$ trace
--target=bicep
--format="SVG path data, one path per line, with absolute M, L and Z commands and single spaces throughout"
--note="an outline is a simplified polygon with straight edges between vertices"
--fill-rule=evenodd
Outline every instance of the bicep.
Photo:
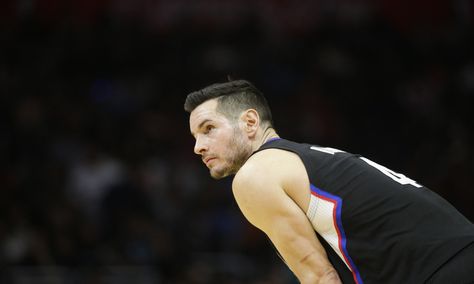
M 327 259 L 326 254 L 305 214 L 301 209 L 285 192 L 278 184 L 270 182 L 260 182 L 244 182 L 234 188 L 234 195 L 239 206 L 246 218 L 254 225 L 266 233 L 292 271 L 300 278 L 310 274 L 318 274 L 323 273 L 333 268 Z

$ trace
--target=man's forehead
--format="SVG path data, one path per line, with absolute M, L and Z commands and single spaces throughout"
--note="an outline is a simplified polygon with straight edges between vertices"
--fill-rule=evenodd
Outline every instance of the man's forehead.
M 215 110 L 217 106 L 217 99 L 210 99 L 212 100 L 208 100 L 197 106 L 192 112 L 192 113 L 206 111 L 215 111 Z
M 194 129 L 199 127 L 204 121 L 208 121 L 209 120 L 211 121 L 219 119 L 219 116 L 222 116 L 216 111 L 217 103 L 217 102 L 214 98 L 213 100 L 209 100 L 203 103 L 197 107 L 191 112 L 190 117 L 190 126 L 192 133 Z
M 216 100 L 209 100 L 205 102 L 196 107 L 191 113 L 190 115 L 190 119 L 191 121 L 196 120 L 203 119 L 203 117 L 209 117 L 216 116 L 217 114 L 216 110 L 217 104 Z

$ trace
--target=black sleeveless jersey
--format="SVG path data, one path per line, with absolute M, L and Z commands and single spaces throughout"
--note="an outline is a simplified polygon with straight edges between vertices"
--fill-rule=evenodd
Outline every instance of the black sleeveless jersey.
M 363 157 L 335 149 L 297 143 L 282 139 L 274 139 L 261 146 L 256 152 L 271 148 L 275 148 L 293 152 L 299 156 L 307 171 L 310 183 L 311 201 L 306 213 L 328 255 L 329 259 L 338 272 L 343 283 L 424 283 L 438 268 L 459 251 L 474 241 L 474 225 L 445 200 L 427 188 L 404 176 Z

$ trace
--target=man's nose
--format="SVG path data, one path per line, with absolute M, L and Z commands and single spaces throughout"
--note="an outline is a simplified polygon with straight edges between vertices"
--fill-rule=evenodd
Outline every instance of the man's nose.
M 194 152 L 199 155 L 201 155 L 207 150 L 207 146 L 205 146 L 204 140 L 198 137 L 196 140 L 194 148 Z

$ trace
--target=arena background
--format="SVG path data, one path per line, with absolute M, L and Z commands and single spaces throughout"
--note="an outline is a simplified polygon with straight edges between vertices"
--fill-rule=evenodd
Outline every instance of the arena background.
M 193 151 L 193 140 L 188 127 L 188 116 L 182 108 L 186 94 L 211 83 L 227 81 L 227 76 L 249 79 L 265 93 L 273 110 L 277 129 L 283 137 L 339 148 L 358 153 L 405 174 L 441 194 L 470 219 L 474 220 L 473 102 L 474 98 L 474 4 L 468 0 L 401 0 L 317 1 L 261 0 L 251 1 L 119 0 L 6 0 L 0 6 L 0 283 L 233 283 L 284 284 L 297 282 L 274 253 L 269 241 L 243 218 L 232 198 L 230 180 L 214 181 Z

